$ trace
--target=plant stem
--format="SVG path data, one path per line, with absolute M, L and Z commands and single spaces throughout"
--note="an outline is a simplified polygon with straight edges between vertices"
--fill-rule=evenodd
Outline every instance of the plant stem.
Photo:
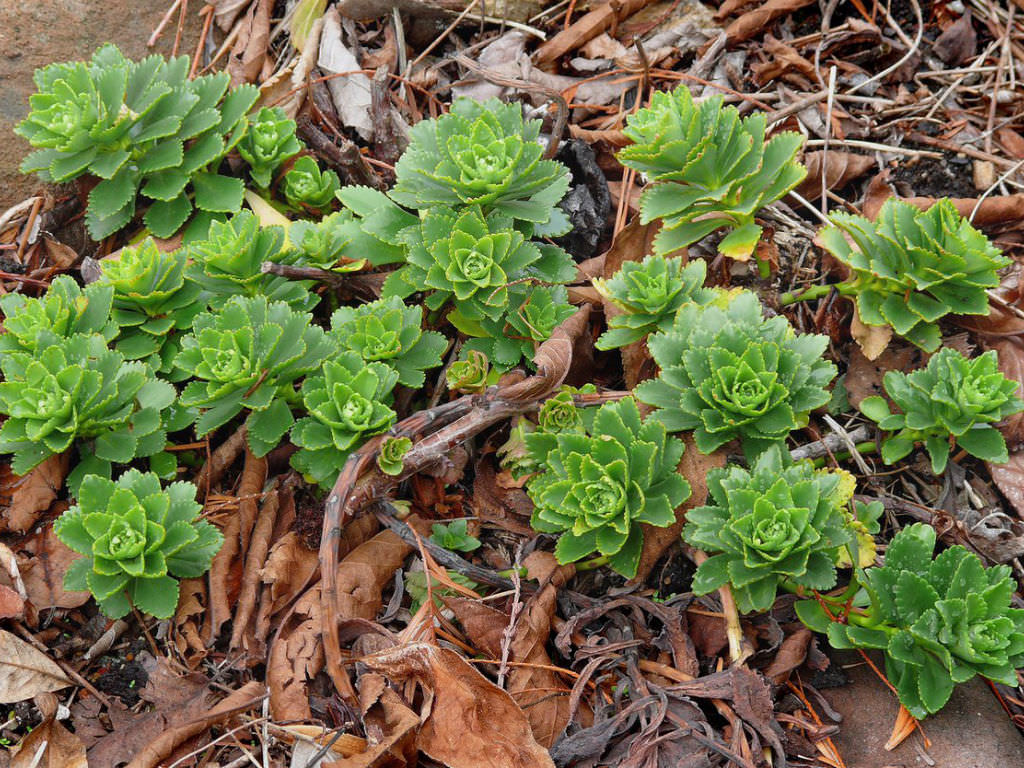
M 607 565 L 610 560 L 610 556 L 600 556 L 575 564 L 575 568 L 577 572 L 593 570 Z M 512 568 L 498 572 L 498 575 L 507 578 L 511 578 L 516 569 Z M 524 567 L 520 567 L 518 570 L 520 577 L 527 577 L 527 569 Z
M 826 296 L 834 289 L 842 293 L 842 291 L 838 285 L 829 284 L 819 285 L 810 286 L 802 291 L 796 292 L 789 292 L 781 294 L 779 302 L 781 306 L 788 306 L 798 302 L 814 300 Z
M 869 455 L 877 452 L 878 448 L 874 441 L 867 441 L 856 445 L 858 454 Z M 813 466 L 816 468 L 821 468 L 825 466 L 829 457 L 824 456 L 813 460 Z M 833 453 L 835 459 L 838 461 L 849 459 L 852 454 L 848 451 Z

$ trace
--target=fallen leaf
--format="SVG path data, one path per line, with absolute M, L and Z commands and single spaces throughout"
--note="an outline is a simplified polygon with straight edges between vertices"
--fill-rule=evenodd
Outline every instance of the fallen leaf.
M 345 126 L 355 129 L 364 140 L 368 140 L 373 136 L 374 128 L 369 114 L 372 100 L 370 79 L 364 74 L 358 73 L 362 68 L 355 56 L 342 42 L 342 30 L 338 9 L 332 6 L 323 17 L 324 21 L 317 62 L 317 66 L 327 75 L 349 73 L 339 77 L 332 77 L 327 83 L 337 114 Z
M 28 538 L 22 545 L 19 563 L 28 599 L 36 610 L 55 608 L 75 608 L 85 604 L 92 597 L 88 591 L 66 591 L 63 586 L 64 576 L 70 565 L 81 557 L 58 539 L 51 524 L 47 524 L 39 533 Z
M 11 768 L 88 768 L 85 746 L 77 736 L 69 731 L 55 719 L 58 707 L 57 697 L 50 693 L 45 693 L 35 697 L 35 703 L 43 715 L 43 721 L 30 732 L 18 746 L 18 751 L 11 761 Z
M 840 189 L 850 182 L 860 177 L 876 166 L 876 162 L 872 156 L 839 151 L 820 152 L 816 151 L 804 153 L 803 161 L 808 170 L 806 178 L 794 191 L 810 201 L 818 200 L 822 194 L 822 163 L 827 161 L 825 168 L 825 189 L 830 190 Z
M 30 699 L 40 694 L 55 691 L 70 686 L 72 682 L 55 662 L 26 642 L 7 631 L 0 629 L 0 703 L 6 704 L 18 702 Z
M 959 19 L 944 30 L 932 43 L 932 50 L 936 56 L 949 66 L 954 67 L 976 56 L 977 42 L 977 34 L 973 28 L 971 10 L 968 8 Z
M 1009 127 L 1005 127 L 997 130 L 996 135 L 999 141 L 1011 156 L 1020 159 L 1024 159 L 1024 138 L 1021 134 Z
M 998 368 L 1006 378 L 1019 384 L 1015 394 L 1019 397 L 1024 396 L 1024 348 L 1017 337 L 1011 337 L 997 340 L 990 344 L 990 348 L 996 350 L 998 357 Z M 1007 442 L 1010 451 L 1019 450 L 1024 444 L 1024 413 L 1017 413 L 1009 417 L 998 426 Z
M 789 676 L 792 671 L 803 664 L 807 657 L 809 646 L 814 634 L 803 625 L 798 625 L 783 641 L 771 663 L 762 673 L 776 684 L 782 684 Z
M 855 304 L 851 321 L 851 335 L 857 343 L 865 357 L 869 360 L 875 360 L 882 354 L 888 345 L 893 335 L 893 329 L 889 326 L 869 326 L 862 323 Z
M 379 735 L 375 743 L 368 745 L 364 752 L 326 764 L 325 768 L 400 768 L 416 764 L 415 732 L 421 719 L 402 700 L 381 675 L 369 672 L 361 676 L 359 682 L 359 698 L 363 721 L 369 731 Z
M 13 589 L 0 583 L 0 620 L 13 618 L 20 621 L 24 616 L 25 603 L 22 597 Z
M 1024 520 L 1024 452 L 1010 453 L 1009 461 L 1004 464 L 997 464 L 987 463 L 993 481 L 1009 502 L 1020 518 Z
M 0 530 L 24 532 L 30 529 L 49 508 L 62 487 L 69 467 L 69 459 L 66 453 L 47 459 L 24 476 L 14 475 L 7 464 L 0 466 Z
M 893 343 L 873 360 L 869 360 L 859 347 L 851 348 L 848 371 L 844 382 L 851 405 L 858 407 L 864 398 L 877 395 L 884 396 L 883 379 L 885 373 L 892 370 L 907 373 L 925 364 L 928 356 L 916 347 L 902 343 Z
M 396 682 L 417 684 L 423 690 L 423 702 L 420 714 L 422 724 L 416 736 L 417 748 L 434 760 L 452 768 L 555 768 L 550 755 L 535 739 L 527 719 L 508 693 L 495 685 L 453 651 L 425 643 L 410 643 L 363 657 L 363 664 Z
M 765 35 L 763 50 L 768 59 L 762 62 L 752 64 L 750 68 L 755 82 L 762 86 L 785 75 L 790 75 L 788 79 L 797 81 L 802 87 L 817 81 L 817 75 L 813 64 L 802 56 L 794 47 L 776 38 L 769 33 Z
M 263 68 L 266 61 L 270 32 L 271 18 L 274 4 L 273 0 L 254 0 L 241 23 L 242 25 L 228 59 L 227 70 L 231 77 L 231 84 L 234 88 L 242 84 L 260 82 Z
M 767 2 L 735 19 L 725 30 L 728 45 L 732 46 L 756 36 L 771 23 L 780 17 L 787 16 L 805 6 L 813 4 L 815 0 L 767 0 Z
M 271 616 L 275 615 L 293 601 L 310 582 L 319 567 L 318 552 L 307 546 L 302 538 L 295 531 L 290 531 L 275 542 L 260 573 L 260 577 L 268 592 L 267 599 L 261 607 L 261 612 Z M 372 525 L 377 525 L 374 516 L 365 516 L 353 522 L 367 521 Z

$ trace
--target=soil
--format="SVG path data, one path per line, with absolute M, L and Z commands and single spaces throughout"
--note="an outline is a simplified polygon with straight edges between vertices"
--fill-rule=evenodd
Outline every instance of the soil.
M 45 186 L 34 176 L 23 176 L 17 168 L 30 149 L 28 143 L 12 133 L 14 127 L 27 113 L 29 96 L 34 90 L 32 75 L 36 68 L 55 62 L 89 58 L 100 45 L 114 41 L 128 56 L 138 58 L 154 52 L 168 54 L 173 46 L 176 20 L 170 24 L 154 49 L 147 48 L 147 40 L 170 4 L 169 0 L 37 0 L 33 2 L 18 0 L 0 0 L 0 137 L 0 211 L 42 190 Z M 188 13 L 188 21 L 182 37 L 181 53 L 191 53 L 198 35 L 198 14 Z

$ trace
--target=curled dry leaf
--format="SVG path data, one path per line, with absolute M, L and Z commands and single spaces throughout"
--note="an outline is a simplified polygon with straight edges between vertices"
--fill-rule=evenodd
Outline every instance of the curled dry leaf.
M 869 360 L 876 360 L 886 349 L 893 335 L 893 329 L 889 326 L 872 326 L 866 325 L 860 320 L 858 311 L 855 304 L 851 323 L 851 335 L 859 346 L 864 356 Z
M 822 163 L 826 163 L 825 168 L 825 189 L 830 190 L 839 189 L 854 180 L 859 178 L 876 166 L 876 162 L 871 156 L 844 152 L 831 151 L 827 152 L 817 151 L 804 153 L 803 161 L 808 170 L 807 176 L 794 191 L 810 201 L 818 200 L 822 194 Z
M 416 736 L 417 748 L 431 758 L 451 768 L 555 768 L 550 755 L 535 739 L 526 717 L 509 694 L 491 682 L 453 651 L 425 643 L 410 643 L 363 657 L 363 664 L 397 683 L 415 683 L 423 689 L 422 724 Z
M 293 601 L 312 579 L 319 566 L 317 551 L 308 547 L 297 533 L 290 531 L 274 543 L 260 573 L 260 577 L 267 592 L 261 607 L 261 615 L 273 616 L 282 610 Z M 372 516 L 367 516 L 356 521 L 368 521 L 373 524 L 377 523 Z
M 815 0 L 766 0 L 768 1 L 738 17 L 725 29 L 728 45 L 732 46 L 753 38 L 774 21 L 779 18 L 790 14 L 799 9 L 812 4 Z
M 57 697 L 50 693 L 45 693 L 35 697 L 35 703 L 43 715 L 43 722 L 34 728 L 22 741 L 10 764 L 10 768 L 88 768 L 86 749 L 81 740 L 56 720 L 58 705 Z
M 1024 452 L 1011 453 L 1007 464 L 987 464 L 993 481 L 1009 502 L 1019 517 L 1024 519 Z
M 361 676 L 359 682 L 359 699 L 363 722 L 369 731 L 380 735 L 377 740 L 362 752 L 327 764 L 324 768 L 377 768 L 382 765 L 391 768 L 402 768 L 416 764 L 417 751 L 415 741 L 415 731 L 421 719 L 402 700 L 381 675 L 374 673 L 368 673 Z
M 232 87 L 247 83 L 257 83 L 263 80 L 261 76 L 267 57 L 272 11 L 275 4 L 272 0 L 253 0 L 241 23 L 241 27 L 227 64 L 227 70 L 231 76 Z
M 0 703 L 7 704 L 23 701 L 34 697 L 42 693 L 47 693 L 62 689 L 72 684 L 70 680 L 55 662 L 26 642 L 7 631 L 0 629 Z
M 67 454 L 51 456 L 24 476 L 13 475 L 6 463 L 0 469 L 0 530 L 23 532 L 29 530 L 48 509 L 55 499 L 62 486 L 69 468 L 69 459 Z

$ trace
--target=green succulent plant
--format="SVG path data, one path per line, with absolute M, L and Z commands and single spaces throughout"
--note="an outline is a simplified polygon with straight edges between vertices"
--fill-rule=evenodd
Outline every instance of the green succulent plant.
M 404 458 L 412 447 L 412 440 L 405 437 L 389 437 L 382 443 L 380 451 L 377 457 L 377 464 L 381 471 L 390 476 L 398 476 L 404 471 Z
M 104 337 L 93 334 L 71 336 L 31 353 L 19 351 L 6 352 L 0 359 L 4 381 L 0 385 L 0 413 L 7 417 L 0 429 L 0 453 L 13 453 L 11 467 L 14 474 L 23 475 L 49 457 L 67 451 L 76 442 L 91 441 L 82 451 L 96 467 L 108 462 L 125 463 L 135 458 L 150 456 L 164 450 L 167 439 L 160 413 L 174 402 L 176 392 L 171 385 L 153 377 L 150 368 L 141 362 L 127 362 L 119 352 L 108 349 Z
M 931 459 L 933 472 L 940 474 L 945 470 L 953 441 L 970 454 L 985 461 L 1004 463 L 1009 459 L 1005 439 L 993 424 L 1024 410 L 1024 402 L 1016 396 L 1018 382 L 1006 379 L 999 370 L 996 350 L 992 350 L 970 360 L 953 348 L 943 348 L 929 360 L 926 368 L 907 373 L 888 371 L 883 378 L 884 389 L 900 411 L 893 413 L 882 396 L 871 396 L 861 401 L 860 410 L 890 434 L 882 443 L 881 456 L 888 465 L 908 455 L 916 444 L 923 443 Z
M 593 285 L 600 294 L 623 312 L 607 319 L 608 329 L 594 344 L 598 349 L 607 350 L 625 346 L 638 341 L 656 331 L 669 332 L 677 310 L 684 304 L 694 302 L 701 305 L 710 303 L 715 297 L 715 290 L 702 287 L 706 276 L 706 262 L 698 260 L 685 264 L 682 259 L 651 255 L 640 262 L 625 262 L 617 273 L 609 280 L 594 279 Z
M 284 250 L 284 230 L 277 226 L 261 227 L 258 217 L 249 211 L 242 211 L 227 221 L 211 221 L 208 236 L 192 242 L 185 249 L 191 261 L 185 274 L 205 291 L 209 302 L 236 295 L 247 296 L 265 296 L 271 301 L 285 302 L 295 309 L 306 311 L 316 305 L 320 298 L 309 290 L 312 285 L 311 281 L 293 281 L 283 277 L 264 273 L 261 266 L 265 262 L 289 263 L 296 252 Z
M 433 523 L 430 538 L 434 543 L 446 549 L 453 551 L 470 552 L 475 550 L 481 546 L 480 540 L 468 534 L 468 521 L 462 517 L 447 524 Z
M 308 377 L 303 383 L 301 391 L 302 402 L 308 415 L 298 420 L 292 429 L 290 440 L 301 449 L 291 457 L 292 466 L 313 482 L 325 487 L 331 487 L 348 458 L 367 438 L 387 431 L 395 421 L 397 415 L 391 408 L 392 392 L 399 375 L 387 366 L 377 362 L 365 362 L 354 352 L 343 352 L 324 363 L 322 375 Z M 398 448 L 389 448 L 389 454 Z
M 182 337 L 182 348 L 174 363 L 192 378 L 181 394 L 181 404 L 202 409 L 195 428 L 199 435 L 206 435 L 226 423 L 244 410 L 250 411 L 246 421 L 249 446 L 257 456 L 265 455 L 277 445 L 294 422 L 290 406 L 300 401 L 295 385 L 298 380 L 317 369 L 336 350 L 323 330 L 312 324 L 309 314 L 297 312 L 282 302 L 270 302 L 264 297 L 232 297 L 216 313 L 206 312 L 195 317 L 191 334 Z
M 490 365 L 486 355 L 478 350 L 468 350 L 463 358 L 452 363 L 445 372 L 446 382 L 449 390 L 466 394 L 482 394 L 491 383 L 496 383 L 496 377 L 492 376 Z M 495 382 L 490 380 L 495 378 Z
M 640 522 L 664 528 L 676 521 L 674 510 L 690 495 L 690 486 L 676 470 L 684 449 L 682 441 L 667 436 L 666 428 L 656 419 L 642 420 L 633 397 L 603 405 L 594 416 L 592 429 L 588 432 L 532 432 L 524 436 L 531 456 L 544 470 L 527 481 L 527 490 L 536 507 L 530 524 L 537 531 L 560 534 L 554 553 L 561 564 L 576 561 L 596 551 L 609 558 L 609 567 L 630 578 L 636 574 L 643 542 Z
M 660 218 L 663 225 L 654 242 L 655 254 L 662 255 L 674 252 L 726 226 L 730 231 L 718 246 L 720 252 L 733 258 L 746 259 L 753 251 L 763 231 L 754 218 L 759 210 L 783 196 L 803 180 L 807 171 L 795 158 L 804 140 L 798 133 L 782 132 L 765 141 L 767 117 L 759 112 L 742 119 L 736 107 L 724 105 L 723 96 L 710 97 L 696 105 L 687 86 L 681 85 L 671 92 L 654 92 L 650 105 L 629 116 L 624 133 L 633 143 L 618 152 L 619 163 L 646 175 L 650 183 L 641 196 L 641 220 L 644 224 Z
M 543 159 L 544 148 L 538 141 L 541 125 L 539 120 L 524 121 L 520 104 L 503 104 L 494 99 L 484 102 L 458 98 L 453 104 L 450 112 L 435 119 L 422 120 L 411 129 L 409 145 L 396 165 L 396 184 L 389 196 L 399 204 L 419 211 L 429 211 L 440 206 L 460 212 L 466 206 L 479 206 L 487 213 L 496 212 L 519 222 L 526 236 L 558 236 L 569 230 L 568 219 L 557 205 L 569 188 L 569 170 L 559 162 Z
M 361 235 L 358 224 L 348 210 L 329 215 L 318 221 L 303 219 L 290 222 L 287 232 L 287 247 L 296 251 L 289 261 L 302 266 L 309 266 L 341 273 L 359 271 L 368 262 L 367 253 L 379 243 Z
M 226 72 L 189 79 L 189 58 L 184 56 L 168 60 L 154 55 L 137 62 L 129 61 L 114 45 L 105 45 L 96 52 L 90 62 L 56 63 L 35 71 L 36 93 L 30 97 L 30 113 L 15 129 L 37 149 L 21 165 L 23 173 L 37 172 L 45 181 L 64 182 L 89 174 L 102 179 L 89 194 L 86 222 L 93 239 L 101 239 L 119 230 L 134 218 L 139 194 L 152 201 L 144 217 L 147 228 L 158 237 L 170 237 L 196 209 L 213 212 L 237 211 L 242 204 L 243 181 L 216 173 L 219 162 L 240 140 L 246 131 L 246 114 L 258 98 L 259 90 L 246 84 L 228 93 L 229 77 Z
M 113 318 L 119 327 L 116 348 L 129 359 L 145 359 L 158 373 L 169 374 L 173 368 L 173 359 L 177 352 L 177 337 L 180 332 L 189 328 L 195 316 L 205 308 L 199 299 L 201 287 L 185 277 L 186 257 L 184 251 L 163 252 L 148 238 L 139 245 L 122 249 L 118 259 L 105 259 L 100 262 L 102 275 L 98 283 L 113 288 Z
M 797 615 L 813 630 L 827 633 L 833 648 L 879 648 L 885 652 L 887 678 L 896 689 L 901 703 L 916 719 L 937 712 L 946 704 L 955 686 L 978 675 L 1014 687 L 1019 683 L 1015 669 L 1024 666 L 1024 610 L 1010 608 L 1016 584 L 1007 565 L 985 568 L 979 557 L 960 546 L 953 546 L 932 558 L 936 537 L 933 527 L 918 523 L 899 531 L 887 547 L 884 567 L 870 568 L 863 572 L 863 591 L 847 615 L 842 606 L 823 600 L 797 603 Z
M 707 479 L 711 504 L 688 511 L 683 537 L 689 544 L 712 555 L 698 567 L 693 579 L 693 591 L 700 596 L 730 583 L 738 609 L 742 612 L 770 610 L 780 584 L 818 590 L 830 589 L 836 582 L 836 564 L 841 551 L 851 540 L 844 509 L 852 494 L 853 484 L 841 481 L 844 473 L 815 470 L 810 462 L 787 463 L 788 456 L 778 444 L 761 453 L 751 471 L 735 466 L 710 471 Z
M 842 294 L 854 295 L 860 321 L 869 326 L 891 326 L 894 332 L 927 351 L 934 352 L 940 347 L 941 334 L 936 321 L 948 314 L 987 315 L 989 311 L 987 289 L 1000 285 L 997 271 L 1011 262 L 961 215 L 948 199 L 939 200 L 925 212 L 897 198 L 889 198 L 883 204 L 875 221 L 842 212 L 831 214 L 832 225 L 818 233 L 822 245 L 851 270 L 850 280 L 836 286 Z
M 469 340 L 465 345 L 466 349 L 483 351 L 500 370 L 506 370 L 525 359 L 531 368 L 537 347 L 551 336 L 554 329 L 576 311 L 568 302 L 565 286 L 517 285 L 510 290 L 510 298 L 508 310 L 502 318 L 495 320 L 484 318 L 477 324 L 462 323 L 462 328 L 467 331 L 477 329 L 482 330 L 486 336 Z
M 314 158 L 308 156 L 304 156 L 296 160 L 291 169 L 285 174 L 282 186 L 282 192 L 287 202 L 297 210 L 311 210 L 317 212 L 323 212 L 329 209 L 335 200 L 340 187 L 340 182 L 337 174 L 331 170 L 322 171 Z
M 55 522 L 54 531 L 63 543 L 84 557 L 73 562 L 64 578 L 64 589 L 91 592 L 105 615 L 114 620 L 125 615 L 134 607 L 157 618 L 170 618 L 176 609 L 179 592 L 177 578 L 196 578 L 206 572 L 223 542 L 223 536 L 214 526 L 199 517 L 203 507 L 196 502 L 196 487 L 192 483 L 176 482 L 162 490 L 158 476 L 130 469 L 115 482 L 95 475 L 85 477 L 78 492 L 77 505 L 67 511 Z
M 93 284 L 82 289 L 69 275 L 59 275 L 52 280 L 45 294 L 39 298 L 27 297 L 19 293 L 8 293 L 0 298 L 0 311 L 3 315 L 3 332 L 0 336 L 0 353 L 19 351 L 34 353 L 76 334 L 98 334 L 109 341 L 118 334 L 118 324 L 111 316 L 113 291 L 110 286 Z
M 809 412 L 828 403 L 830 396 L 825 388 L 836 375 L 836 365 L 822 358 L 829 339 L 822 335 L 796 335 L 784 317 L 763 318 L 759 302 L 754 294 L 745 292 L 733 297 L 726 307 L 686 304 L 679 309 L 671 331 L 652 335 L 647 343 L 661 370 L 657 378 L 640 384 L 635 391 L 639 400 L 658 408 L 657 416 L 671 432 L 693 430 L 696 446 L 704 454 L 710 453 L 733 438 L 739 438 L 746 455 L 752 458 L 775 442 L 783 441 L 791 431 L 807 425 Z
M 352 185 L 341 188 L 335 195 L 343 203 L 344 229 L 353 257 L 365 258 L 375 266 L 406 261 L 409 248 L 403 233 L 411 227 L 419 227 L 419 218 L 402 209 L 384 193 L 368 187 Z
M 429 594 L 433 594 L 433 601 L 437 609 L 444 609 L 444 597 L 458 597 L 463 596 L 454 589 L 443 584 L 438 578 L 430 577 L 430 591 L 427 587 L 427 575 L 423 570 L 404 573 L 404 588 L 411 598 L 409 610 L 414 615 L 427 600 Z M 473 590 L 479 589 L 480 585 L 462 574 L 455 571 L 448 571 L 447 576 L 451 581 L 463 587 Z
M 398 297 L 393 296 L 354 307 L 341 307 L 332 314 L 330 335 L 340 349 L 352 351 L 366 362 L 380 362 L 392 368 L 398 375 L 398 383 L 411 387 L 421 387 L 425 379 L 424 371 L 441 365 L 441 356 L 447 348 L 447 341 L 441 333 L 421 330 L 422 308 L 408 306 Z
M 297 154 L 302 150 L 302 145 L 296 137 L 296 122 L 288 118 L 283 109 L 277 107 L 271 108 L 263 107 L 256 113 L 249 116 L 247 132 L 238 145 L 239 154 L 250 166 L 250 176 L 255 186 L 265 190 L 270 186 L 275 172 L 286 161 Z

